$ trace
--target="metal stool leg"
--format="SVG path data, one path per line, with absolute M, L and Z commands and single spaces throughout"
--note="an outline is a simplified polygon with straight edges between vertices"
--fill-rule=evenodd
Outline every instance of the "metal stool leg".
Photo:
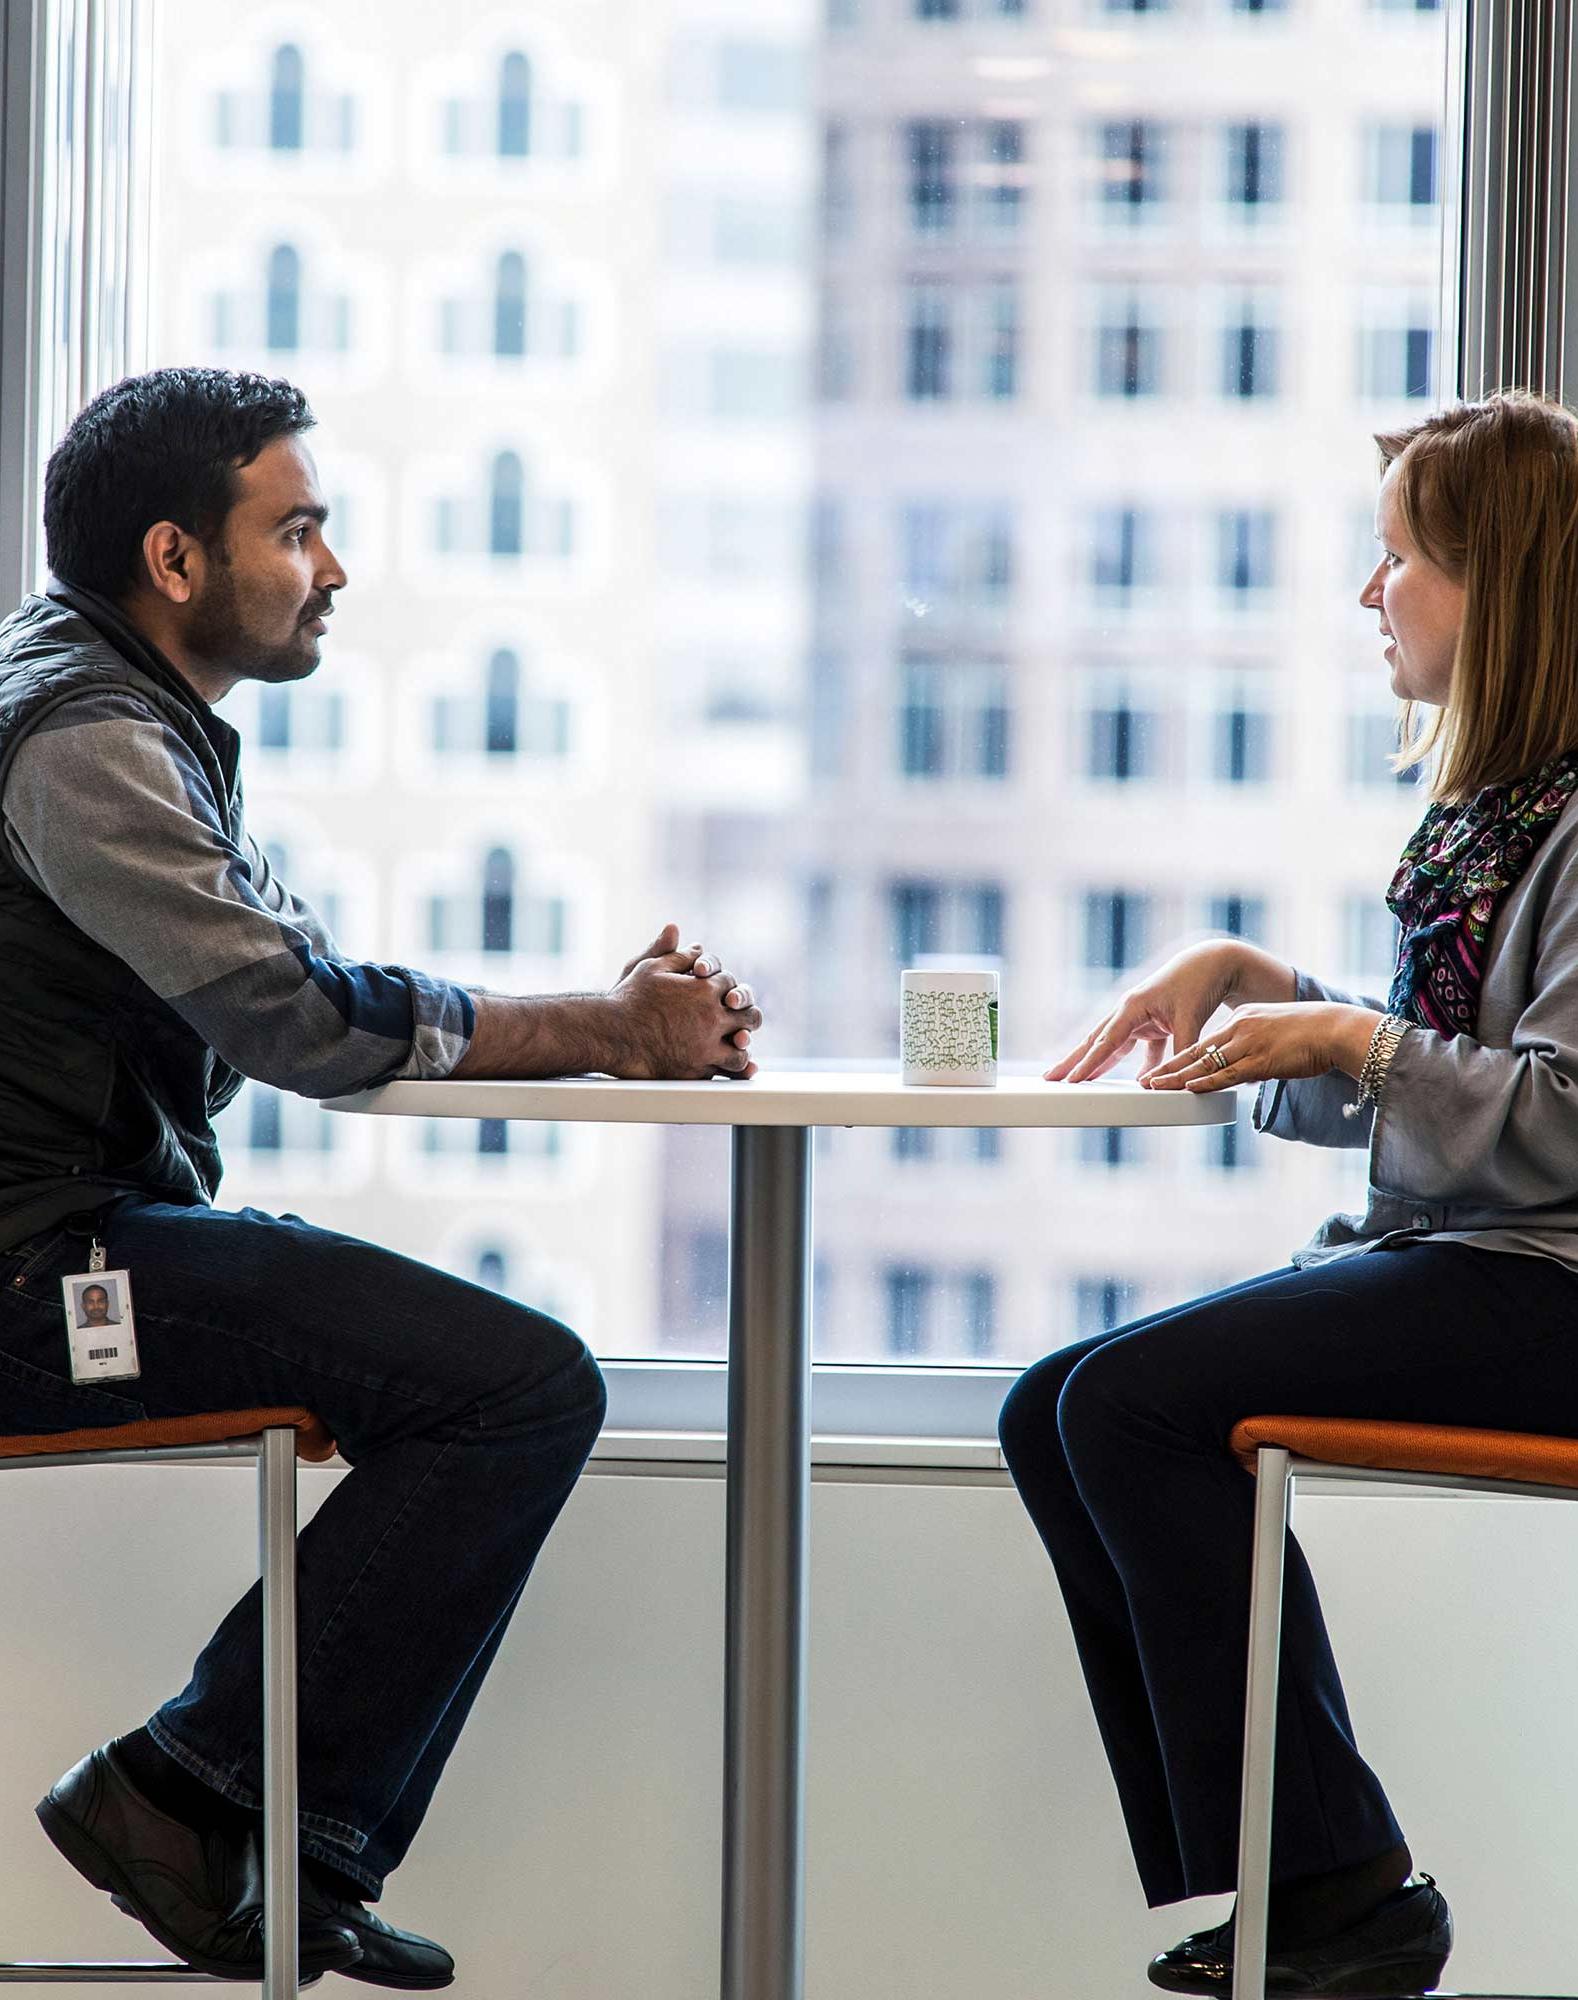
M 1289 1451 L 1267 1446 L 1258 1452 L 1252 1562 L 1232 2000 L 1264 2000 L 1272 1827 L 1276 1715 L 1289 1492 Z
M 273 1428 L 262 1433 L 259 1461 L 260 1562 L 263 1596 L 264 1696 L 264 1885 L 265 1941 L 264 2000 L 298 2000 L 298 1933 L 297 1666 L 296 1601 L 296 1437 L 290 1428 Z

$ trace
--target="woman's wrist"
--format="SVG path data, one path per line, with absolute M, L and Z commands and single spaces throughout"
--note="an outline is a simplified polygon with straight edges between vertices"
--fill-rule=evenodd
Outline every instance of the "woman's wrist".
M 1228 998 L 1229 1004 L 1282 1004 L 1292 1002 L 1296 997 L 1297 976 L 1293 967 L 1260 948 L 1241 940 L 1233 942 L 1233 974 Z
M 1331 1066 L 1356 1080 L 1360 1077 L 1376 1031 L 1385 1017 L 1380 1012 L 1359 1006 L 1333 1003 L 1328 1008 L 1331 1019 L 1327 1035 Z

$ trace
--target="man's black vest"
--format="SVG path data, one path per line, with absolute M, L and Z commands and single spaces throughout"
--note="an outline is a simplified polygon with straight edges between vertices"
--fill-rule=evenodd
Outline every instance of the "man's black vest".
M 212 1200 L 222 1171 L 211 1118 L 235 1093 L 242 1079 L 123 960 L 94 942 L 20 871 L 0 831 L 0 1251 L 129 1190 L 184 1205 Z M 112 689 L 131 691 L 179 735 L 200 764 L 240 841 L 239 738 L 111 605 L 88 593 L 56 584 L 45 597 L 30 597 L 0 628 L 0 818 L 7 775 L 19 745 L 47 711 L 82 693 Z

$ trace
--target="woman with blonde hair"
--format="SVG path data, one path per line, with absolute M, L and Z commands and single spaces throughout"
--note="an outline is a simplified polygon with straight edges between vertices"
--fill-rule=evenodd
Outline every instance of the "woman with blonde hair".
M 1399 767 L 1434 760 L 1429 804 L 1386 893 L 1401 930 L 1388 999 L 1351 997 L 1237 939 L 1194 944 L 1123 994 L 1106 1018 L 1046 1074 L 1059 1082 L 1097 1078 L 1141 1044 L 1145 1087 L 1203 1092 L 1258 1082 L 1257 1129 L 1312 1144 L 1369 1148 L 1365 1212 L 1330 1216 L 1287 1266 L 1054 1353 L 1026 1371 L 1006 1400 L 999 1429 L 1009 1471 L 1055 1566 L 1149 1905 L 1229 1891 L 1235 1879 L 1253 1484 L 1227 1448 L 1233 1423 L 1261 1411 L 1578 1433 L 1578 563 L 1578 419 L 1555 402 L 1508 392 L 1379 437 L 1378 560 L 1359 601 L 1378 613 L 1393 689 L 1407 705 Z M 1414 1993 L 1437 1984 L 1452 1943 L 1447 1904 L 1413 1858 L 1379 1783 L 1358 1753 L 1309 1569 L 1290 1542 L 1278 1721 L 1268 1993 Z M 1178 1993 L 1228 1993 L 1232 1980 L 1232 1919 L 1156 1957 L 1151 1980 Z

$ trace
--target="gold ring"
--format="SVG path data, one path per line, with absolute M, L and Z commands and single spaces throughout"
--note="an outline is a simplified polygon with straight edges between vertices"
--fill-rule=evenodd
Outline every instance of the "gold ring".
M 1209 1058 L 1218 1072 L 1225 1070 L 1230 1064 L 1230 1060 L 1216 1044 L 1206 1045 L 1203 1054 Z

